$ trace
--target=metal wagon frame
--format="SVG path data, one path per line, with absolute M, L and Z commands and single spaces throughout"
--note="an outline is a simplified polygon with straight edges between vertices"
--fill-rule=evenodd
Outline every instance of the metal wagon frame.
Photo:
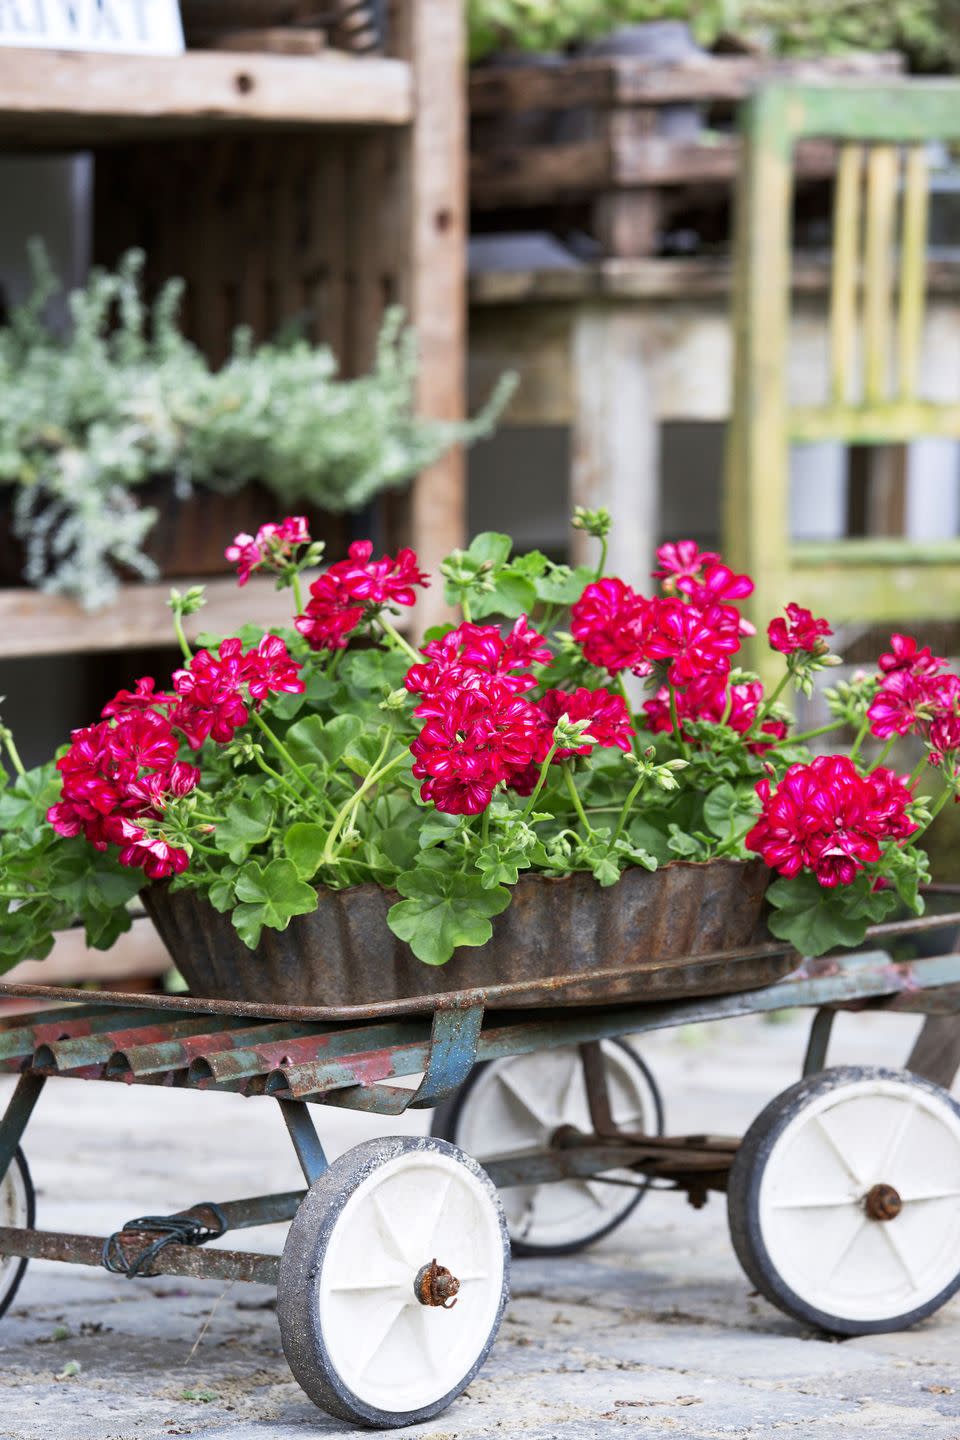
M 618 1217 L 623 1219 L 651 1179 L 684 1193 L 698 1207 L 712 1191 L 727 1192 L 734 1248 L 751 1279 L 769 1299 L 802 1320 L 841 1334 L 899 1328 L 934 1310 L 960 1287 L 960 1107 L 933 1081 L 901 1070 L 826 1069 L 831 1025 L 839 1009 L 867 1009 L 954 1016 L 960 1008 L 960 955 L 952 953 L 900 961 L 877 949 L 802 963 L 786 978 L 755 990 L 666 1002 L 566 1006 L 563 992 L 584 977 L 558 977 L 542 985 L 542 1009 L 510 1010 L 511 995 L 530 989 L 529 981 L 369 1006 L 303 1007 L 107 992 L 89 996 L 61 987 L 0 983 L 0 996 L 36 998 L 51 1007 L 25 1014 L 0 1033 L 0 1073 L 20 1075 L 0 1125 L 0 1217 L 21 1222 L 0 1226 L 0 1315 L 9 1306 L 30 1257 L 99 1266 L 131 1276 L 160 1274 L 276 1283 L 283 1349 L 302 1388 L 324 1409 L 360 1425 L 402 1425 L 437 1415 L 467 1385 L 492 1346 L 508 1292 L 509 1235 L 496 1191 L 584 1180 L 633 1187 Z M 306 1190 L 191 1206 L 173 1216 L 140 1217 L 105 1238 L 34 1229 L 33 1192 L 19 1146 L 45 1085 L 53 1076 L 270 1096 L 280 1108 L 306 1181 Z M 924 1229 L 943 1210 L 940 1270 L 907 1296 L 903 1276 L 888 1296 L 857 1297 L 833 1309 L 790 1280 L 790 1211 L 770 1211 L 769 1187 L 788 1183 L 809 1113 L 821 1127 L 824 1107 L 882 1138 L 892 1126 L 902 1150 L 916 1124 L 946 1178 L 912 1197 L 883 1173 L 860 1174 L 849 1160 L 849 1194 L 809 1201 L 854 1218 L 868 1241 L 924 1202 Z M 638 1133 L 614 1117 L 605 1045 L 656 1029 L 802 1007 L 814 1010 L 801 1081 L 768 1106 L 744 1139 Z M 576 1047 L 589 1126 L 561 1125 L 539 1147 L 484 1157 L 483 1168 L 451 1142 L 449 1106 L 479 1065 L 494 1066 Z M 364 1143 L 329 1164 L 316 1125 L 325 1104 L 389 1117 L 446 1104 L 448 1138 L 406 1136 Z M 412 1342 L 396 1343 L 369 1380 L 350 1373 L 349 1329 L 377 1311 L 378 1296 L 431 1357 L 431 1375 L 410 1378 Z M 449 1252 L 406 1254 L 387 1212 L 426 1213 L 441 1189 L 464 1234 L 447 1226 Z M 205 1246 L 230 1230 L 293 1221 L 283 1257 Z M 872 942 L 960 925 L 958 913 L 872 927 Z M 750 956 L 783 954 L 788 947 L 772 944 L 749 951 Z M 360 1255 L 370 1283 L 351 1282 Z M 323 1288 L 338 1266 L 349 1278 Z M 619 970 L 592 972 L 596 981 L 623 975 Z M 420 1074 L 413 1089 L 392 1082 Z M 894 1141 L 882 1140 L 894 1170 Z M 707 959 L 749 958 L 743 951 Z

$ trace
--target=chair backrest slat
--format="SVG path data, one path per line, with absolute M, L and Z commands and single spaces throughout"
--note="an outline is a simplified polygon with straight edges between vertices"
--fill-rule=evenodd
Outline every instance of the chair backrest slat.
M 868 149 L 866 219 L 864 247 L 864 393 L 867 404 L 881 404 L 888 399 L 891 368 L 894 266 L 899 158 L 897 148 L 887 145 L 877 145 Z
M 850 400 L 856 337 L 858 277 L 861 223 L 861 202 L 864 153 L 862 145 L 846 144 L 840 151 L 834 200 L 834 245 L 831 281 L 830 336 L 831 399 L 835 405 L 843 406 Z
M 911 146 L 906 157 L 903 195 L 898 324 L 898 392 L 900 400 L 913 400 L 917 393 L 926 293 L 926 256 L 929 204 L 929 182 L 927 153 L 924 146 Z

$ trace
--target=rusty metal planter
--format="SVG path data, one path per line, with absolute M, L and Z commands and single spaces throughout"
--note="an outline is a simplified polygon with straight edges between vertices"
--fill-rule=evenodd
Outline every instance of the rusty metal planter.
M 424 966 L 389 929 L 385 917 L 397 894 L 370 884 L 341 891 L 319 890 L 316 911 L 293 919 L 286 931 L 265 930 L 257 950 L 246 949 L 230 922 L 194 890 L 171 892 L 167 885 L 154 885 L 142 892 L 146 909 L 195 996 L 302 1005 L 363 1004 L 529 980 L 530 990 L 511 996 L 511 1005 L 577 1004 L 718 994 L 770 984 L 796 967 L 794 955 L 736 956 L 768 939 L 761 913 L 770 873 L 761 862 L 716 861 L 705 864 L 674 862 L 653 873 L 629 869 L 614 888 L 601 889 L 590 875 L 580 873 L 561 878 L 527 876 L 518 881 L 508 910 L 493 920 L 493 938 L 483 947 L 460 949 L 444 967 Z M 551 997 L 550 977 L 583 974 L 584 982 Z M 591 970 L 623 966 L 615 980 L 590 981 Z

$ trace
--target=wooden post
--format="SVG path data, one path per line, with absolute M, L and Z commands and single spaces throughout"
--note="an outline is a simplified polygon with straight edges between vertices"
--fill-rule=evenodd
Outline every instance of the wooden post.
M 463 8 L 456 0 L 404 0 L 393 9 L 397 50 L 413 65 L 414 121 L 400 141 L 400 182 L 406 195 L 407 261 L 403 300 L 419 341 L 419 408 L 422 415 L 443 420 L 460 419 L 464 412 L 466 305 L 466 267 L 465 66 Z M 442 557 L 466 540 L 466 490 L 464 454 L 459 447 L 420 475 L 414 483 L 410 500 L 409 537 L 425 569 L 435 574 Z M 417 607 L 417 624 L 426 627 L 450 617 L 437 579 Z M 403 244 L 398 226 L 397 245 Z
M 642 327 L 632 312 L 612 305 L 579 308 L 571 337 L 574 405 L 571 444 L 571 504 L 594 508 L 606 506 L 615 518 L 608 549 L 608 571 L 631 583 L 647 586 L 659 532 L 659 428 L 642 348 Z M 596 543 L 580 531 L 573 531 L 572 558 L 576 564 L 596 561 Z

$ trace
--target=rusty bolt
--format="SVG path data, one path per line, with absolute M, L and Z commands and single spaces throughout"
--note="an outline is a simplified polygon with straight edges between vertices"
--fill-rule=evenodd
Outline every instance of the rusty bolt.
M 902 1200 L 896 1189 L 888 1184 L 877 1182 L 867 1193 L 864 1199 L 864 1207 L 868 1218 L 879 1221 L 888 1221 L 897 1217 L 902 1209 Z
M 417 1275 L 414 1282 L 415 1294 L 422 1305 L 451 1309 L 455 1305 L 460 1285 L 459 1280 L 453 1276 L 449 1269 L 438 1264 L 435 1257 L 428 1265 L 423 1265 Z

